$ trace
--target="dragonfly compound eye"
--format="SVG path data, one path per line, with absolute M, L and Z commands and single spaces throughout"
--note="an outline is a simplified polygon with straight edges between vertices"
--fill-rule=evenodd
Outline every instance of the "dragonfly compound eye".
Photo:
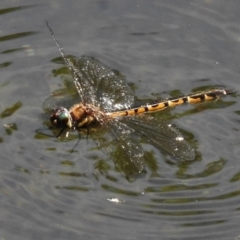
M 50 120 L 53 126 L 60 128 L 71 128 L 72 126 L 72 118 L 69 112 L 66 108 L 60 107 L 62 108 L 53 109 L 52 113 L 50 117 Z

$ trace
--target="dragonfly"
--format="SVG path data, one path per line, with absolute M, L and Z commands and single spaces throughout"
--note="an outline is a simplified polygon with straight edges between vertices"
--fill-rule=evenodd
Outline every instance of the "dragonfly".
M 133 91 L 129 86 L 124 76 L 106 66 L 93 57 L 71 58 L 66 55 L 48 22 L 47 26 L 66 66 L 70 74 L 74 85 L 79 97 L 79 101 L 68 109 L 65 106 L 52 108 L 50 119 L 51 125 L 60 130 L 57 137 L 61 136 L 66 131 L 73 130 L 80 131 L 85 128 L 101 150 L 110 158 L 114 160 L 116 166 L 129 178 L 143 172 L 145 168 L 144 150 L 141 143 L 142 141 L 151 145 L 173 158 L 182 161 L 193 161 L 195 158 L 195 150 L 184 138 L 178 129 L 168 122 L 164 120 L 157 119 L 149 113 L 159 111 L 187 103 L 198 103 L 206 101 L 213 101 L 222 97 L 230 93 L 228 90 L 217 88 L 180 97 L 165 99 L 152 103 L 148 103 L 135 107 L 135 99 Z

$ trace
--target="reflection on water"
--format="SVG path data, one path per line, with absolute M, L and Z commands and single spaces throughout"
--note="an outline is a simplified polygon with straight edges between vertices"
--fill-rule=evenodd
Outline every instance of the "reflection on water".
M 18 109 L 22 107 L 22 103 L 19 101 L 17 102 L 12 106 L 8 108 L 7 108 L 0 113 L 0 117 L 3 118 L 9 117 L 10 116 L 15 113 Z
M 17 33 L 1 37 L 0 38 L 0 42 L 11 40 L 15 39 L 29 36 L 38 33 L 36 32 L 20 32 L 22 33 Z M 5 52 L 6 54 L 6 51 Z

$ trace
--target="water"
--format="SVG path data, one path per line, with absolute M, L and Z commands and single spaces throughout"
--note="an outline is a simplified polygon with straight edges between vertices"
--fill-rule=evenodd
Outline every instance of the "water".
M 180 1 L 176 2 L 162 1 L 154 1 L 150 3 L 122 1 L 84 1 L 67 3 L 63 1 L 38 1 L 38 5 L 31 5 L 26 1 L 4 1 L 1 6 L 2 25 L 1 30 L 1 78 L 0 82 L 1 100 L 0 106 L 2 127 L 0 132 L 1 148 L 0 158 L 1 168 L 1 198 L 0 235 L 1 239 L 152 239 L 171 239 L 239 239 L 239 171 L 239 106 L 238 95 L 226 98 L 221 101 L 193 106 L 184 106 L 156 114 L 159 119 L 169 119 L 184 131 L 184 135 L 199 153 L 199 160 L 192 163 L 177 163 L 170 161 L 149 145 L 142 145 L 147 152 L 147 172 L 134 182 L 127 181 L 123 175 L 115 169 L 114 163 L 98 150 L 91 139 L 82 139 L 74 153 L 68 155 L 78 137 L 72 134 L 70 139 L 58 139 L 47 137 L 40 137 L 34 131 L 43 127 L 48 118 L 42 108 L 43 103 L 52 91 L 65 87 L 58 70 L 65 71 L 52 60 L 60 56 L 45 25 L 45 20 L 49 21 L 65 50 L 68 54 L 93 56 L 108 66 L 123 73 L 139 98 L 152 100 L 185 93 L 202 86 L 223 86 L 239 92 L 239 79 L 240 51 L 239 11 L 240 6 L 239 2 L 211 1 L 198 2 Z M 7 130 L 2 124 L 12 124 Z

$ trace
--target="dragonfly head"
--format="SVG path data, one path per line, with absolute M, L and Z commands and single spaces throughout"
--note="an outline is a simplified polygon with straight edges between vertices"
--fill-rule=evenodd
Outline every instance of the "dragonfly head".
M 72 128 L 72 118 L 70 112 L 65 108 L 61 107 L 52 110 L 52 113 L 50 117 L 50 122 L 51 120 L 52 125 L 58 128 L 62 128 L 64 129 L 68 128 Z

